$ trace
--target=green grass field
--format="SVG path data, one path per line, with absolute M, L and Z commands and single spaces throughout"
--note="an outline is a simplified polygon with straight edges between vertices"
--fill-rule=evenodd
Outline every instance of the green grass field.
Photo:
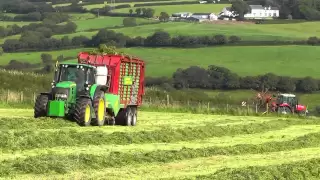
M 223 47 L 214 47 L 190 49 L 170 48 L 135 48 L 121 49 L 125 52 L 139 57 L 147 62 L 146 76 L 169 76 L 179 68 L 186 68 L 190 66 L 197 65 L 202 67 L 206 67 L 209 65 L 216 65 L 225 67 L 242 76 L 251 75 L 260 75 L 270 72 L 278 75 L 282 75 L 300 77 L 311 76 L 316 78 L 320 78 L 320 73 L 315 63 L 319 60 L 318 53 L 320 47 L 314 46 L 256 46 L 230 47 L 227 46 Z M 36 63 L 40 62 L 40 57 L 41 53 L 47 53 L 52 54 L 54 58 L 62 54 L 66 57 L 69 56 L 76 58 L 77 53 L 85 49 L 73 49 L 71 50 L 54 51 L 44 52 L 16 53 L 5 53 L 0 57 L 2 58 L 0 65 L 4 65 L 13 59 L 21 60 L 25 62 Z M 240 52 L 242 56 L 238 56 Z
M 40 23 L 40 21 L 34 21 L 30 22 L 24 21 L 1 21 L 0 24 L 0 26 L 6 27 L 10 25 L 14 25 L 15 24 L 21 27 L 22 26 L 27 25 L 33 23 Z
M 32 118 L 33 111 L 29 109 L 0 109 L 0 129 L 1 135 L 0 148 L 1 154 L 0 177 L 6 179 L 51 179 L 56 178 L 97 179 L 104 177 L 111 179 L 158 179 L 162 178 L 179 179 L 193 179 L 197 176 L 207 179 L 226 179 L 239 178 L 248 175 L 263 178 L 270 177 L 272 173 L 276 178 L 283 178 L 285 174 L 290 174 L 291 179 L 301 179 L 303 175 L 295 172 L 299 169 L 308 180 L 320 176 L 315 172 L 319 165 L 320 151 L 320 119 L 296 119 L 261 117 L 246 117 L 172 113 L 164 113 L 140 111 L 138 117 L 138 123 L 136 127 L 111 126 L 97 127 L 78 127 L 76 123 L 58 119 L 47 118 L 37 119 Z
M 216 14 L 220 13 L 223 8 L 226 7 L 231 6 L 228 4 L 188 4 L 184 5 L 173 5 L 153 6 L 148 6 L 144 8 L 151 8 L 155 10 L 155 15 L 158 16 L 159 16 L 161 12 L 166 12 L 170 15 L 174 13 L 183 12 L 202 13 L 216 13 Z M 129 10 L 132 9 L 135 14 L 135 7 L 131 7 L 133 8 L 129 8 L 117 9 L 113 11 L 116 12 L 129 13 Z M 138 7 L 141 8 L 143 7 Z
M 105 17 L 101 16 L 103 17 L 98 18 L 82 20 L 72 21 L 77 24 L 77 30 L 78 32 L 82 32 L 91 29 L 99 29 L 118 26 L 123 26 L 123 17 Z M 141 18 L 136 18 L 137 24 L 138 24 L 150 22 L 154 22 L 155 21 Z
M 127 2 L 121 3 L 115 2 L 115 6 L 124 4 L 128 4 L 132 7 L 136 4 L 141 4 L 154 3 L 169 2 L 171 1 L 163 1 L 151 0 L 148 2 Z M 97 8 L 101 8 L 107 5 L 112 6 L 114 5 L 110 3 L 108 4 L 106 0 L 104 3 L 105 4 L 99 4 L 85 5 L 83 6 L 84 8 L 89 10 Z M 173 0 L 170 2 L 175 1 L 173 2 L 186 1 L 195 1 L 193 0 Z M 183 5 L 177 5 L 180 6 L 185 6 Z M 63 5 L 65 5 L 64 3 Z
M 197 36 L 222 34 L 228 36 L 235 35 L 239 36 L 243 40 L 265 40 L 269 41 L 274 40 L 305 40 L 311 36 L 320 36 L 320 34 L 317 29 L 320 24 L 319 22 L 306 22 L 286 24 L 262 24 L 258 25 L 256 24 L 212 24 L 198 23 L 176 22 L 166 22 L 168 23 L 155 24 L 132 27 L 117 29 L 113 29 L 114 31 L 123 33 L 131 37 L 140 36 L 146 37 L 152 34 L 158 30 L 163 30 L 167 32 L 172 36 L 183 35 L 195 35 Z M 96 30 L 91 32 L 79 32 L 68 35 L 71 37 L 83 35 L 90 37 L 98 32 Z M 83 21 L 84 25 L 88 21 L 94 22 L 98 20 L 85 20 L 87 21 Z M 60 35 L 53 36 L 57 38 L 63 37 Z M 97 25 L 97 27 L 103 27 L 103 25 Z M 306 27 L 307 28 L 302 30 L 302 27 Z M 119 19 L 118 23 L 121 23 Z
M 165 23 L 153 25 L 148 25 L 137 27 L 127 28 L 116 30 L 119 32 L 132 36 L 147 36 L 151 34 L 160 29 L 168 32 L 172 35 L 206 35 L 223 34 L 228 36 L 233 35 L 239 36 L 243 39 L 248 40 L 275 40 L 306 39 L 311 36 L 319 36 L 320 34 L 316 27 L 320 27 L 320 22 L 306 22 L 302 23 L 282 24 L 260 24 L 262 25 L 254 24 L 211 24 L 195 23 L 173 22 L 169 22 Z

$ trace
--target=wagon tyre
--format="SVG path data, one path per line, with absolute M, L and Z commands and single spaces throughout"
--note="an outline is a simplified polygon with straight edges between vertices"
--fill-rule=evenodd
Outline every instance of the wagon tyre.
M 131 107 L 127 107 L 126 110 L 125 118 L 124 121 L 125 121 L 124 124 L 126 126 L 131 126 L 132 124 L 133 112 Z
M 82 126 L 90 126 L 91 122 L 91 113 L 92 115 L 91 109 L 92 103 L 91 99 L 87 98 L 79 98 L 76 103 L 74 114 L 74 118 L 79 125 Z
M 133 107 L 132 110 L 132 119 L 131 124 L 132 126 L 136 126 L 137 120 L 137 107 Z
M 93 100 L 93 108 L 95 112 L 96 118 L 92 119 L 92 123 L 93 125 L 102 126 L 105 124 L 106 105 L 106 101 L 104 97 L 104 92 L 102 91 L 98 91 L 95 96 Z
M 34 108 L 34 118 L 43 117 L 47 116 L 47 107 L 49 99 L 48 95 L 39 94 L 41 95 L 37 96 L 37 97 Z

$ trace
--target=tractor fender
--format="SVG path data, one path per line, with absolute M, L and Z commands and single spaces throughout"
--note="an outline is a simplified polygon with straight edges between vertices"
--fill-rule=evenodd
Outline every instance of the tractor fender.
M 41 92 L 40 95 L 45 95 L 49 96 L 49 100 L 50 99 L 54 98 L 52 97 L 52 93 L 48 92 Z
M 104 85 L 99 85 L 95 84 L 91 86 L 90 91 L 90 97 L 93 99 L 96 93 L 101 90 L 102 91 L 105 93 L 108 89 L 108 87 Z
M 302 111 L 306 110 L 306 106 L 298 104 L 299 105 L 296 105 L 297 112 L 298 111 Z

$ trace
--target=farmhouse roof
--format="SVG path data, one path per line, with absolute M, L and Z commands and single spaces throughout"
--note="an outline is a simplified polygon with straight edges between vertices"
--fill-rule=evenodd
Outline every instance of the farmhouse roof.
M 264 10 L 262 9 L 266 8 L 261 5 L 248 5 L 252 8 L 250 9 L 259 9 Z M 271 10 L 279 10 L 279 8 L 277 7 L 270 7 Z M 267 8 L 268 10 L 268 7 Z
M 262 5 L 248 5 L 252 8 L 250 9 L 264 9 Z

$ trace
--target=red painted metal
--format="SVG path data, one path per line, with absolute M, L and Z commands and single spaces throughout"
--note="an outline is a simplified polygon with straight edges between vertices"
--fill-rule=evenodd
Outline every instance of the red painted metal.
M 125 65 L 129 64 L 128 65 L 129 75 L 133 75 L 133 68 L 135 67 L 140 70 L 139 77 L 135 76 L 132 78 L 135 80 L 139 78 L 139 83 L 137 97 L 137 101 L 136 105 L 140 106 L 142 103 L 142 97 L 145 93 L 144 88 L 145 63 L 143 60 L 136 58 L 129 59 L 129 58 L 124 56 L 118 55 L 91 55 L 87 52 L 80 52 L 78 55 L 78 63 L 87 64 L 95 66 L 108 66 L 108 76 L 110 76 L 110 82 L 109 93 L 120 95 L 120 103 L 125 105 L 125 108 L 130 101 L 130 99 L 128 100 L 124 97 L 125 89 L 123 84 L 121 83 L 120 79 L 123 78 L 125 70 Z M 131 98 L 132 92 L 132 85 L 129 90 L 130 94 L 129 95 Z M 120 68 L 123 67 L 121 75 L 120 73 Z M 137 66 L 129 65 L 131 64 L 135 64 Z

